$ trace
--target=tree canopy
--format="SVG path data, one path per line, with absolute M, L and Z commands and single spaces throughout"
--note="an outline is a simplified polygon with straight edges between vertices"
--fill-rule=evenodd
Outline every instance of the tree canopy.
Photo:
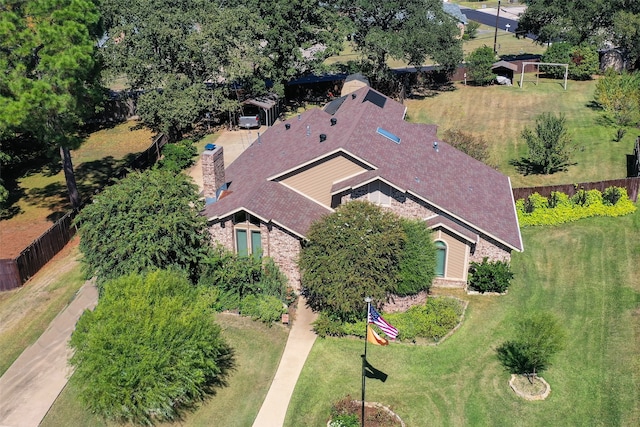
M 385 73 L 387 69 L 386 62 L 388 58 L 401 59 L 414 66 L 423 66 L 426 59 L 430 58 L 437 64 L 446 69 L 452 69 L 462 61 L 462 48 L 459 31 L 453 18 L 444 13 L 441 0 L 396 0 L 383 2 L 368 0 L 337 0 L 336 2 L 340 11 L 351 19 L 353 30 L 353 37 L 356 44 L 356 49 L 362 53 L 365 63 L 371 68 L 370 77 L 375 78 Z
M 180 417 L 181 412 L 214 392 L 215 388 L 226 385 L 226 379 L 234 364 L 233 351 L 221 336 L 220 328 L 215 324 L 212 306 L 215 299 L 208 288 L 194 287 L 183 274 L 173 271 L 157 271 L 144 275 L 129 275 L 106 283 L 98 305 L 94 311 L 87 311 L 81 316 L 71 337 L 70 345 L 75 351 L 70 363 L 76 368 L 71 380 L 79 390 L 81 399 L 91 411 L 111 420 L 149 425 L 156 421 L 173 420 Z
M 607 42 L 627 50 L 635 67 L 639 67 L 640 53 L 640 2 L 632 0 L 524 0 L 528 7 L 520 18 L 518 26 L 518 32 L 535 34 L 539 43 L 565 41 L 575 45 L 585 42 L 602 47 Z
M 630 73 L 623 72 L 619 74 L 611 70 L 602 78 L 598 80 L 595 92 L 595 100 L 603 108 L 605 112 L 616 125 L 621 126 L 627 126 L 637 124 L 640 120 L 640 72 Z
M 302 286 L 309 305 L 315 310 L 325 310 L 343 320 L 349 320 L 356 316 L 361 316 L 365 311 L 364 297 L 369 296 L 378 304 L 385 303 L 388 295 L 397 289 L 399 265 L 406 237 L 401 224 L 396 215 L 373 204 L 361 201 L 352 201 L 337 208 L 335 213 L 326 216 L 312 225 L 307 235 L 309 241 L 303 248 L 299 263 L 302 274 Z
M 96 43 L 101 33 L 100 16 L 94 0 L 8 0 L 0 5 L 0 106 L 0 142 L 10 140 L 21 145 L 29 144 L 36 149 L 43 147 L 60 150 L 72 204 L 76 208 L 80 203 L 71 162 L 70 149 L 78 146 L 81 142 L 80 129 L 86 119 L 92 114 L 101 93 L 99 87 L 99 63 L 96 59 Z M 4 160 L 10 160 L 11 153 L 5 153 Z
M 151 269 L 172 267 L 185 270 L 193 280 L 197 280 L 200 262 L 210 251 L 210 241 L 205 218 L 198 214 L 202 206 L 191 179 L 182 174 L 176 174 L 161 169 L 142 172 L 134 172 L 114 185 L 107 188 L 82 210 L 75 221 L 80 227 L 80 245 L 86 270 L 90 276 L 97 275 L 99 283 L 128 274 Z

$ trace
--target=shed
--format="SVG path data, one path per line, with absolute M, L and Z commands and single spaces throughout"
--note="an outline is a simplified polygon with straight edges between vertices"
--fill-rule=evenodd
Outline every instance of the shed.
M 517 65 L 511 63 L 503 60 L 497 62 L 492 65 L 491 69 L 496 75 L 508 78 L 512 83 L 514 74 L 518 69 Z

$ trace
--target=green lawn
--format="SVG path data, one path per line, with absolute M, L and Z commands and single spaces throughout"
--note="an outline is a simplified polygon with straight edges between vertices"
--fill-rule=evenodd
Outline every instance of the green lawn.
M 588 219 L 560 227 L 531 228 L 523 230 L 525 252 L 513 256 L 512 265 L 516 278 L 507 296 L 461 296 L 469 301 L 465 323 L 457 332 L 440 346 L 435 347 L 396 343 L 386 347 L 369 347 L 369 362 L 389 375 L 386 383 L 367 379 L 367 399 L 388 405 L 401 416 L 408 426 L 443 425 L 593 426 L 640 425 L 640 284 L 636 265 L 640 252 L 640 211 L 632 215 L 618 219 L 604 218 Z M 360 395 L 360 355 L 364 347 L 361 340 L 327 338 L 317 340 L 307 361 L 289 407 L 285 426 L 320 426 L 326 423 L 331 403 L 348 394 L 358 399 Z M 543 402 L 527 402 L 517 397 L 508 386 L 509 375 L 498 362 L 494 351 L 510 334 L 512 324 L 526 312 L 548 310 L 560 318 L 568 334 L 566 349 L 557 355 L 555 363 L 543 376 L 551 385 L 551 396 Z
M 25 349 L 36 341 L 62 309 L 65 308 L 85 281 L 79 267 L 77 244 L 77 237 L 55 258 L 50 262 L 23 287 L 13 290 L 0 293 L 0 376 L 4 373 L 15 360 Z
M 497 164 L 500 171 L 511 177 L 513 187 L 518 187 L 605 180 L 626 177 L 626 155 L 632 153 L 636 132 L 629 131 L 621 142 L 612 142 L 615 128 L 607 125 L 600 111 L 592 106 L 596 81 L 569 81 L 567 91 L 563 89 L 561 81 L 540 79 L 539 85 L 525 81 L 522 89 L 517 86 L 498 86 L 478 87 L 456 84 L 453 91 L 435 92 L 430 98 L 406 100 L 408 120 L 415 122 L 438 124 L 440 133 L 449 128 L 461 129 L 480 135 L 486 139 L 491 147 L 492 161 Z M 562 113 L 566 115 L 567 125 L 576 143 L 576 148 L 571 157 L 573 163 L 566 172 L 561 172 L 550 175 L 536 175 L 522 176 L 510 162 L 527 154 L 527 147 L 520 135 L 525 126 L 534 127 L 536 116 L 543 112 Z
M 220 314 L 217 319 L 223 330 L 223 335 L 234 348 L 236 355 L 237 368 L 230 377 L 228 387 L 219 390 L 215 396 L 202 404 L 195 412 L 187 414 L 178 424 L 157 424 L 162 427 L 177 425 L 184 427 L 236 426 L 241 427 L 251 426 L 265 397 L 274 376 L 288 336 L 287 330 L 279 324 L 269 328 L 260 323 L 254 322 L 249 319 L 232 315 Z M 67 386 L 60 395 L 40 426 L 45 427 L 90 426 L 94 427 L 119 425 L 114 423 L 107 423 L 86 411 L 79 401 L 77 391 L 71 386 Z

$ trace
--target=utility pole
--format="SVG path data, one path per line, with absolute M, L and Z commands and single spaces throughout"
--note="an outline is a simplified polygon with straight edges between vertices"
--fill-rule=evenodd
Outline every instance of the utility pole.
M 498 27 L 499 19 L 501 4 L 501 0 L 498 0 L 498 6 L 496 16 L 495 30 L 494 37 L 494 46 L 493 48 L 494 54 L 497 54 L 497 39 Z

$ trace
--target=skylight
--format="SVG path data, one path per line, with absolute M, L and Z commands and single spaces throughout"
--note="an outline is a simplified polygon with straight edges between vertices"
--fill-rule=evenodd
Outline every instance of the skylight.
M 381 135 L 389 139 L 397 144 L 400 144 L 400 138 L 394 134 L 380 127 L 378 127 L 376 132 Z

